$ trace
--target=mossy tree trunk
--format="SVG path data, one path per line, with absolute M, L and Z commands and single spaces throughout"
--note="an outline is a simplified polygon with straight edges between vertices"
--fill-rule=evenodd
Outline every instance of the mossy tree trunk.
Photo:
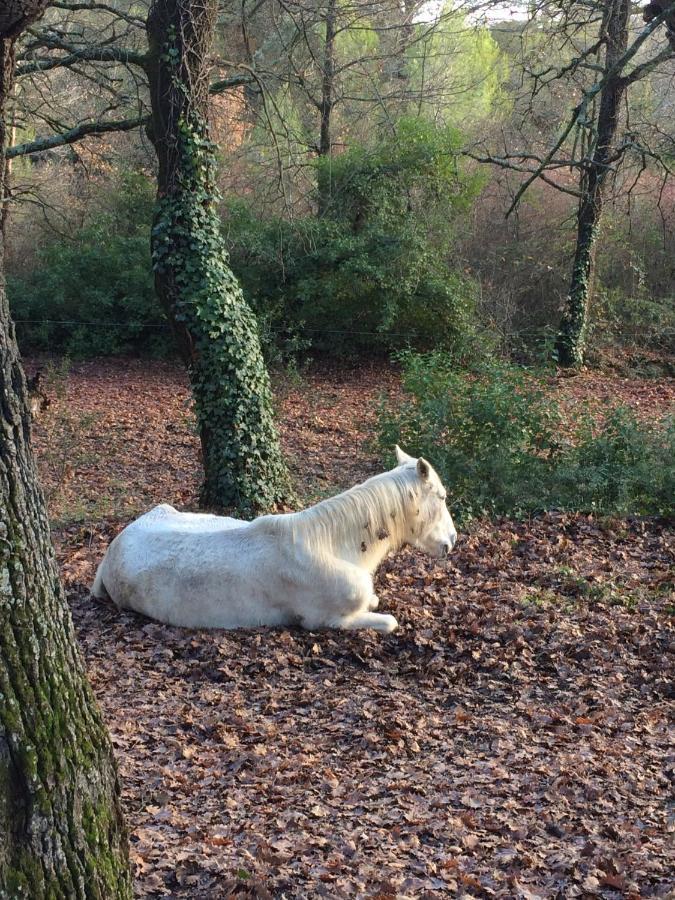
M 131 898 L 127 839 L 121 815 L 118 780 L 111 745 L 84 671 L 50 541 L 48 521 L 30 447 L 30 426 L 25 384 L 2 278 L 3 250 L 0 239 L 0 898 Z M 0 9 L 0 163 L 4 160 L 6 108 L 14 70 L 14 41 L 19 32 L 42 12 L 39 4 L 15 2 Z
M 247 515 L 273 509 L 289 497 L 288 479 L 273 420 L 270 384 L 260 347 L 256 321 L 230 269 L 216 205 L 214 148 L 208 136 L 208 110 L 209 60 L 217 11 L 217 0 L 154 0 L 148 17 L 149 59 L 147 67 L 151 93 L 152 121 L 150 133 L 159 160 L 158 197 L 152 236 L 152 250 L 158 296 L 172 323 L 182 356 L 189 372 L 201 438 L 205 476 L 201 503 L 210 507 L 233 509 Z
M 601 221 L 605 188 L 608 177 L 611 173 L 621 103 L 627 84 L 621 74 L 619 62 L 628 45 L 628 20 L 630 13 L 630 0 L 610 0 L 606 16 L 604 42 L 606 47 L 604 66 L 607 76 L 600 97 L 597 116 L 592 135 L 592 150 L 588 165 L 582 172 L 580 183 L 581 194 L 577 216 L 577 235 L 574 261 L 570 286 L 556 341 L 558 364 L 565 368 L 577 368 L 583 364 L 586 345 L 589 311 L 593 290 L 596 245 Z

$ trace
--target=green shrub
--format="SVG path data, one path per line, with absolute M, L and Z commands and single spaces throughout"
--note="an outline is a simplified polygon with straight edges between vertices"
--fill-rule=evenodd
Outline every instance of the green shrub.
M 473 332 L 475 288 L 471 281 L 441 265 L 434 251 L 412 231 L 400 227 L 397 233 L 374 224 L 355 235 L 347 226 L 330 220 L 304 219 L 293 223 L 256 220 L 245 207 L 231 205 L 228 220 L 228 243 L 232 267 L 259 318 L 263 335 L 274 336 L 283 351 L 299 344 L 339 355 L 369 351 L 385 351 L 409 345 L 421 349 L 439 346 L 458 350 Z
M 315 349 L 340 355 L 412 347 L 419 349 L 444 348 L 460 353 L 475 335 L 476 285 L 452 263 L 452 216 L 468 205 L 480 186 L 477 179 L 459 171 L 455 153 L 459 138 L 454 131 L 404 119 L 395 139 L 380 142 L 369 148 L 358 147 L 316 165 L 319 186 L 328 198 L 324 215 L 291 221 L 258 218 L 245 202 L 229 203 L 226 219 L 226 232 L 232 267 L 263 325 L 263 332 L 276 336 L 281 346 L 310 342 Z
M 320 158 L 316 162 L 319 194 L 326 198 L 324 216 L 340 222 L 347 222 L 354 231 L 376 219 L 396 230 L 402 219 L 415 220 L 418 227 L 426 229 L 432 244 L 447 247 L 452 233 L 453 221 L 457 214 L 467 210 L 485 182 L 484 173 L 470 173 L 460 165 L 460 151 L 464 137 L 453 127 L 443 126 L 415 117 L 403 117 L 398 121 L 394 135 L 380 139 L 368 146 L 353 146 L 342 154 Z
M 593 339 L 601 346 L 613 345 L 634 348 L 647 348 L 652 351 L 671 353 L 675 353 L 675 298 L 671 296 L 659 299 L 647 297 L 643 291 L 634 296 L 627 296 L 618 289 L 598 291 L 597 301 L 594 306 L 591 325 Z
M 600 427 L 586 416 L 578 427 L 574 445 L 558 458 L 550 480 L 551 504 L 567 509 L 584 510 L 620 515 L 641 514 L 672 515 L 675 498 L 675 417 L 671 416 L 660 426 L 637 420 L 632 412 L 623 406 L 612 409 Z
M 393 444 L 398 442 L 409 453 L 426 456 L 436 466 L 451 495 L 453 508 L 460 520 L 479 515 L 519 515 L 553 508 L 615 514 L 671 514 L 675 492 L 675 424 L 671 421 L 662 427 L 644 425 L 625 409 L 614 410 L 600 426 L 587 415 L 582 416 L 572 437 L 564 437 L 563 422 L 555 401 L 535 377 L 513 366 L 497 362 L 485 362 L 470 372 L 459 370 L 453 357 L 441 352 L 422 355 L 407 353 L 402 356 L 405 397 L 395 408 L 381 408 L 378 441 L 383 454 L 390 455 Z
M 155 295 L 149 245 L 149 236 L 154 199 L 151 184 L 140 176 L 125 176 L 110 208 L 101 211 L 69 240 L 52 238 L 39 252 L 33 271 L 28 276 L 8 276 L 8 294 L 20 345 L 24 351 L 56 350 L 71 356 L 93 356 L 135 352 L 163 355 L 173 351 L 173 339 Z
M 471 374 L 459 369 L 454 358 L 447 354 L 438 352 L 424 355 L 407 353 L 402 356 L 405 399 L 394 408 L 381 409 L 379 439 L 383 452 L 398 442 L 407 452 L 428 457 L 444 480 L 452 497 L 452 504 L 463 518 L 484 514 L 496 515 L 528 510 L 539 505 L 535 483 L 544 477 L 549 464 L 547 457 L 554 450 L 557 418 L 542 389 L 527 381 L 522 371 L 499 362 L 487 362 Z

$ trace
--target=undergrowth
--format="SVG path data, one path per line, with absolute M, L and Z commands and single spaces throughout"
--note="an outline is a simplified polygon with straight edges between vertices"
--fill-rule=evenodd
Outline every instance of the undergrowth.
M 639 421 L 630 410 L 621 406 L 609 411 L 601 423 L 584 411 L 567 423 L 555 399 L 535 375 L 512 365 L 491 360 L 482 362 L 470 371 L 459 370 L 451 356 L 445 353 L 413 354 L 402 354 L 404 398 L 395 408 L 384 406 L 380 409 L 378 443 L 384 455 L 397 441 L 408 453 L 425 456 L 434 464 L 449 490 L 453 512 L 462 521 L 477 516 L 523 515 L 554 509 L 613 515 L 672 515 L 675 494 L 675 417 L 656 425 Z

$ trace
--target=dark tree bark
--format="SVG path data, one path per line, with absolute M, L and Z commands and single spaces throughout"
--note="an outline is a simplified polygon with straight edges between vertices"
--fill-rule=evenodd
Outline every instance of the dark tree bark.
M 325 36 L 320 109 L 320 137 L 318 151 L 320 157 L 330 157 L 332 150 L 332 136 L 331 131 L 334 100 L 336 18 L 337 6 L 336 0 L 328 0 L 325 23 Z M 329 172 L 324 169 L 319 173 L 318 192 L 318 210 L 319 216 L 323 216 L 330 205 L 331 188 Z
M 30 425 L 25 384 L 2 278 L 3 252 L 0 240 L 0 898 L 131 898 L 127 840 L 121 814 L 117 773 L 108 736 L 86 678 L 50 540 L 47 516 L 30 447 Z M 0 10 L 0 162 L 4 163 L 6 110 L 14 69 L 14 40 L 19 31 L 39 15 L 46 4 L 13 2 Z
M 217 11 L 217 0 L 153 0 L 148 19 L 149 56 L 147 65 L 152 109 L 151 137 L 159 160 L 158 197 L 152 236 L 152 247 L 157 293 L 174 329 L 182 356 L 188 368 L 200 431 L 205 477 L 201 500 L 204 505 L 252 514 L 273 509 L 289 497 L 289 485 L 273 420 L 269 378 L 262 358 L 256 322 L 230 269 L 216 206 L 214 149 L 208 132 L 209 60 Z
M 596 246 L 601 221 L 605 188 L 611 169 L 610 160 L 614 150 L 619 121 L 620 106 L 626 87 L 619 63 L 628 46 L 628 21 L 630 13 L 630 0 L 610 0 L 607 20 L 605 42 L 606 47 L 604 67 L 607 75 L 601 94 L 596 123 L 594 151 L 587 169 L 581 175 L 581 196 L 577 216 L 577 238 L 570 287 L 562 317 L 556 342 L 557 359 L 561 367 L 574 368 L 583 364 L 586 340 L 589 306 L 592 297 Z

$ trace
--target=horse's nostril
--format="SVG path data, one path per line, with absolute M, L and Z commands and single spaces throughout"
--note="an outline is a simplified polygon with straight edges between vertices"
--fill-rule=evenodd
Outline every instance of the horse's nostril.
M 449 544 L 445 543 L 442 546 L 442 551 L 444 556 L 446 556 L 449 554 L 450 548 Z

